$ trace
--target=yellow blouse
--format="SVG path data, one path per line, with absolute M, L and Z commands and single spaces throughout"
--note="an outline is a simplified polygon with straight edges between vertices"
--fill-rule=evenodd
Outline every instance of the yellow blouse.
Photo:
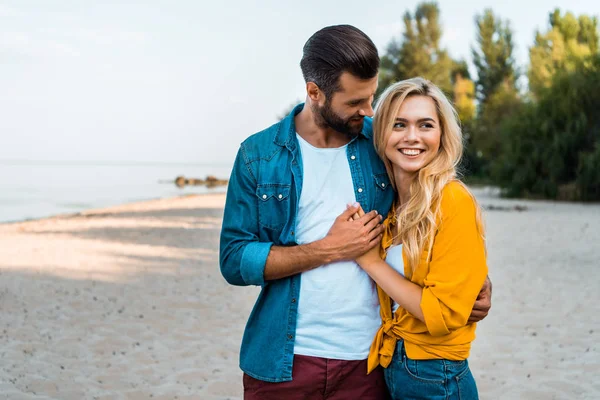
M 403 251 L 405 277 L 423 288 L 421 304 L 425 322 L 420 321 L 401 307 L 392 314 L 392 299 L 378 286 L 382 324 L 371 346 L 368 362 L 368 373 L 381 364 L 384 368 L 390 364 L 398 338 L 404 340 L 407 356 L 413 359 L 437 359 L 460 360 L 466 359 L 469 355 L 471 344 L 475 337 L 476 323 L 467 324 L 474 303 L 488 274 L 485 245 L 477 227 L 475 202 L 463 184 L 458 181 L 453 181 L 444 186 L 431 257 L 428 257 L 427 248 L 422 254 L 420 263 L 414 272 L 409 269 L 406 255 Z M 384 222 L 385 230 L 381 244 L 380 256 L 385 260 L 387 250 L 393 243 L 392 227 L 397 224 L 394 206 Z

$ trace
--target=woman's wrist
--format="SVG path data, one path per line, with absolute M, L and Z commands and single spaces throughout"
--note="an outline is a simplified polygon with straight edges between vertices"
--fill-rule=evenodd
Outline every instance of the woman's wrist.
M 385 262 L 379 258 L 377 259 L 368 259 L 362 260 L 359 264 L 363 270 L 364 270 L 368 273 L 372 272 L 381 267 L 382 264 L 385 264 Z

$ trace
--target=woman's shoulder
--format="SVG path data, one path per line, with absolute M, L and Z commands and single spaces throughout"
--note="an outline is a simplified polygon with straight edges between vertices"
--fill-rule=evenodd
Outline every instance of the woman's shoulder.
M 469 208 L 475 207 L 475 201 L 473 196 L 464 183 L 459 180 L 452 180 L 446 184 L 442 190 L 441 206 L 442 210 L 456 210 L 464 207 Z

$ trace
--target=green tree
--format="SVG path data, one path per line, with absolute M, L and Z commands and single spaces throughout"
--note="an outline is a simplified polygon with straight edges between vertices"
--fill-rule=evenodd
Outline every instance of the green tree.
M 475 20 L 477 31 L 477 47 L 472 48 L 473 61 L 477 72 L 476 91 L 479 100 L 477 118 L 473 125 L 469 145 L 471 157 L 478 157 L 471 162 L 478 168 L 472 168 L 473 173 L 482 177 L 489 176 L 491 163 L 498 154 L 501 142 L 500 127 L 501 123 L 518 111 L 521 106 L 521 101 L 516 86 L 517 72 L 513 55 L 514 47 L 512 39 L 513 34 L 508 21 L 504 21 L 494 14 L 492 10 L 488 9 L 480 15 L 476 15 Z
M 475 85 L 470 76 L 467 64 L 464 60 L 462 60 L 455 63 L 454 67 L 451 72 L 453 100 L 460 119 L 463 124 L 471 123 L 474 120 L 476 111 L 475 98 Z
M 453 92 L 451 74 L 454 62 L 450 57 L 445 49 L 441 48 L 440 41 L 442 34 L 442 30 L 440 22 L 440 11 L 436 2 L 425 2 L 418 5 L 414 14 L 407 11 L 403 18 L 405 30 L 401 40 L 392 39 L 381 61 L 379 88 L 380 92 L 393 83 L 402 80 L 420 76 L 433 82 L 448 94 Z
M 463 59 L 455 63 L 454 67 L 451 74 L 452 78 L 453 92 L 452 98 L 461 123 L 463 134 L 465 149 L 459 170 L 465 175 L 472 175 L 476 173 L 480 170 L 476 150 L 472 143 L 472 132 L 474 120 L 476 115 L 475 94 L 475 85 L 470 76 L 467 64 Z
M 569 12 L 563 14 L 557 9 L 549 15 L 550 29 L 544 33 L 536 32 L 534 45 L 530 49 L 530 67 L 528 72 L 529 86 L 533 95 L 536 99 L 542 90 L 550 86 L 553 76 L 559 71 L 573 71 L 582 60 L 590 60 L 589 55 L 597 54 L 599 41 L 598 34 L 598 17 L 590 17 L 586 15 L 582 15 L 578 18 Z
M 537 101 L 529 103 L 522 107 L 515 117 L 503 121 L 500 128 L 503 140 L 500 155 L 495 161 L 493 171 L 495 177 L 511 196 L 524 196 L 579 200 L 600 200 L 600 125 L 600 55 L 595 55 L 574 64 L 572 71 L 564 70 L 555 72 L 548 87 L 540 88 Z
M 513 34 L 508 21 L 504 21 L 495 15 L 491 9 L 486 9 L 482 15 L 476 15 L 475 20 L 477 31 L 477 48 L 471 48 L 474 63 L 477 73 L 477 92 L 480 103 L 484 106 L 501 85 L 505 91 L 514 90 L 516 79 L 515 61 L 513 55 L 514 47 L 512 38 Z

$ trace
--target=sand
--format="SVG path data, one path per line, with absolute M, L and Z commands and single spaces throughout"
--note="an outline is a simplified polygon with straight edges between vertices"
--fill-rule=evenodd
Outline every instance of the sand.
M 218 241 L 224 196 L 217 194 L 151 201 L 36 221 L 0 225 L 0 399 L 242 399 L 242 389 L 238 357 L 243 328 L 259 289 L 252 287 L 232 287 L 223 280 L 218 270 Z M 486 211 L 490 273 L 494 285 L 493 306 L 490 316 L 480 324 L 470 360 L 483 399 L 600 399 L 600 297 L 600 205 L 498 200 L 486 190 L 475 191 Z M 514 210 L 514 205 L 526 207 L 525 211 Z

